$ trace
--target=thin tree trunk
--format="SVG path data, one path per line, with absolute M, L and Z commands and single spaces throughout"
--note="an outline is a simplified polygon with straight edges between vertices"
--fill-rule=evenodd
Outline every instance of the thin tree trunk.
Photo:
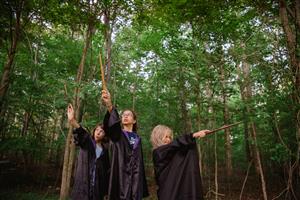
M 246 108 L 247 107 L 243 106 L 242 110 L 244 122 L 243 121 L 244 127 L 244 135 L 245 149 L 246 155 L 248 162 L 249 162 L 254 159 L 253 157 L 253 153 L 251 152 L 249 132 L 249 121 Z M 237 67 L 238 76 L 240 81 L 241 82 L 240 87 L 241 100 L 246 104 L 246 81 L 243 81 L 243 73 L 240 68 L 241 67 Z
M 191 124 L 191 120 L 189 116 L 189 114 L 187 108 L 186 99 L 187 97 L 185 84 L 185 80 L 182 76 L 182 75 L 184 72 L 184 71 L 183 67 L 180 67 L 179 70 L 180 75 L 179 76 L 179 93 L 181 113 L 182 120 L 184 123 L 183 132 L 186 133 L 190 133 L 192 129 Z
M 251 125 L 252 129 L 252 135 L 253 133 L 252 138 L 253 136 L 252 140 L 253 138 L 255 145 L 254 153 L 255 151 L 256 160 L 257 164 L 256 164 L 260 174 L 260 178 L 262 187 L 263 196 L 265 200 L 267 200 L 267 192 L 266 183 L 265 181 L 263 169 L 261 161 L 260 154 L 257 143 L 257 141 L 256 130 L 255 125 L 252 121 Z
M 249 128 L 249 132 L 253 143 L 251 146 L 252 151 L 254 159 L 254 162 L 256 170 L 260 177 L 262 190 L 264 200 L 267 200 L 267 193 L 266 186 L 263 169 L 261 161 L 260 154 L 257 142 L 256 130 L 255 125 L 253 121 L 251 121 L 248 128 Z M 245 94 L 246 108 L 247 112 L 251 115 L 252 111 L 247 103 L 251 101 L 252 96 L 252 92 L 250 76 L 250 68 L 249 64 L 244 61 L 243 61 L 242 65 L 243 77 L 246 85 L 245 86 L 246 90 Z
M 215 196 L 215 200 L 218 200 L 218 193 L 219 189 L 218 180 L 218 164 L 217 149 L 217 134 L 214 134 L 214 155 L 215 161 L 214 159 L 215 167 L 215 191 L 216 195 Z
M 186 105 L 186 96 L 185 91 L 183 91 L 184 89 L 180 91 L 180 104 L 182 120 L 184 122 L 183 126 L 184 124 L 183 131 L 185 133 L 190 133 L 191 131 L 191 123 Z
M 296 36 L 297 32 L 294 33 L 292 28 L 290 25 L 288 16 L 287 11 L 287 6 L 284 0 L 280 0 L 280 6 L 279 13 L 281 21 L 286 37 L 287 43 L 287 47 L 291 63 L 294 78 L 295 78 L 294 82 L 296 91 L 299 95 L 300 85 L 300 60 L 297 56 L 296 47 L 297 49 Z M 297 5 L 295 9 L 299 9 L 300 4 L 298 1 L 300 0 L 296 0 Z M 300 20 L 300 14 L 296 13 L 297 17 L 296 21 Z
M 74 163 L 75 147 L 74 143 L 72 141 L 73 136 L 72 135 L 72 127 L 69 127 L 68 134 L 65 147 L 64 160 L 63 166 L 62 179 L 60 195 L 60 200 L 66 200 L 69 195 L 70 185 L 71 181 L 71 177 Z M 85 44 L 82 55 L 81 61 L 78 68 L 76 81 L 78 84 L 81 83 L 82 78 L 83 74 L 85 59 L 86 61 L 87 51 L 90 45 L 92 35 L 94 32 L 94 22 L 91 20 L 88 25 L 86 36 Z M 74 92 L 75 96 L 73 104 L 75 112 L 76 118 L 77 119 L 79 119 L 80 100 L 79 97 L 79 87 L 76 87 Z
M 135 76 L 133 84 L 131 89 L 132 95 L 132 110 L 135 111 L 136 105 L 136 93 L 138 82 L 138 75 L 141 67 L 138 63 L 135 70 Z
M 197 130 L 201 130 L 201 105 L 200 90 L 200 86 L 198 86 L 195 92 L 196 92 L 196 98 L 197 114 Z M 203 162 L 202 147 L 200 143 L 198 144 L 199 160 L 199 165 L 200 169 L 201 181 L 203 184 L 203 164 L 202 160 Z
M 15 30 L 10 32 L 12 33 L 12 39 L 10 48 L 8 54 L 7 60 L 4 66 L 0 84 L 0 111 L 2 110 L 3 102 L 9 86 L 9 81 L 12 71 L 12 65 L 14 60 L 18 42 L 19 42 L 19 38 L 21 30 L 21 16 L 24 4 L 24 0 L 21 0 L 16 10 L 15 17 L 16 15 L 16 21 L 13 29 Z M 12 13 L 12 18 L 14 14 L 15 13 Z
M 192 27 L 192 42 L 194 50 L 193 53 L 193 60 L 195 64 L 194 64 L 193 69 L 196 74 L 197 81 L 197 85 L 194 88 L 194 89 L 196 96 L 196 104 L 197 116 L 196 120 L 197 126 L 197 130 L 201 130 L 201 95 L 200 90 L 201 92 L 200 84 L 201 80 L 200 79 L 201 76 L 199 72 L 199 65 L 196 64 L 197 62 L 197 52 L 199 52 L 199 50 L 197 46 L 197 42 L 195 36 L 195 30 L 191 21 L 190 24 Z M 198 143 L 199 160 L 199 164 L 201 181 L 203 184 L 203 160 L 202 147 L 201 143 Z
M 207 141 L 207 147 L 208 153 L 207 158 L 208 156 L 207 162 L 209 163 L 205 166 L 208 166 L 207 172 L 208 174 L 208 186 L 209 196 L 210 198 L 210 193 L 214 193 L 216 192 L 212 192 L 218 188 L 214 187 L 216 188 L 213 188 L 212 179 L 212 173 L 214 177 L 214 182 L 217 180 L 215 171 L 213 173 L 213 168 L 216 170 L 216 165 L 215 158 L 216 160 L 215 152 L 216 151 L 211 149 L 215 148 L 215 143 L 213 140 L 213 138 L 208 138 Z M 213 117 L 212 118 L 213 112 L 212 100 L 213 98 L 213 93 L 210 87 L 209 83 L 210 81 L 206 83 L 206 95 L 208 99 L 209 105 L 208 103 L 207 111 L 206 111 L 208 114 L 207 118 L 208 122 L 207 125 L 208 129 L 213 129 L 211 128 L 215 127 L 215 123 Z M 213 165 L 214 163 L 214 167 L 211 167 L 209 167 Z M 217 185 L 215 182 L 215 186 Z
M 232 151 L 230 135 L 230 129 L 225 129 L 225 140 L 226 164 L 226 173 L 227 177 L 231 177 L 232 175 Z M 224 70 L 224 66 L 222 64 L 221 66 L 221 83 L 223 100 L 223 104 L 224 108 L 223 112 L 224 124 L 229 124 L 229 114 L 227 102 L 226 85 L 225 77 L 226 77 Z
M 299 32 L 300 28 L 300 0 L 295 0 L 295 11 L 296 17 L 295 18 L 298 30 Z
M 300 0 L 296 0 L 290 5 L 295 6 L 293 10 L 295 11 L 294 21 L 290 22 L 288 15 L 289 8 L 285 1 L 286 0 L 279 0 L 279 14 L 283 29 L 285 33 L 286 37 L 288 54 L 289 54 L 290 63 L 293 74 L 294 89 L 293 100 L 295 105 L 294 108 L 295 108 L 293 116 L 295 120 L 296 127 L 296 131 L 297 149 L 295 153 L 296 158 L 292 157 L 291 160 L 293 160 L 292 168 L 289 172 L 289 178 L 288 182 L 290 183 L 288 186 L 292 185 L 292 190 L 290 191 L 294 196 L 297 195 L 296 199 L 300 197 L 300 194 L 296 194 L 293 192 L 298 190 L 297 182 L 300 180 L 300 166 L 299 162 L 300 158 L 299 159 L 300 153 L 300 111 L 299 107 L 300 101 L 300 58 L 298 54 L 297 56 L 297 51 L 299 51 L 299 44 L 300 10 Z

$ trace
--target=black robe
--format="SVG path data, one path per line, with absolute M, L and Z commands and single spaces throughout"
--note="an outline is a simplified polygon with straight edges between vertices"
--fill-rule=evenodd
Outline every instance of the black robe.
M 203 198 L 202 186 L 201 182 L 199 164 L 199 159 L 198 152 L 195 140 L 190 133 L 189 135 L 184 135 L 176 139 L 169 144 L 161 146 L 153 150 L 153 161 L 154 165 L 155 175 L 156 182 L 158 186 L 157 195 L 159 200 L 202 200 Z
M 95 154 L 96 143 L 95 142 L 87 131 L 81 127 L 73 130 L 73 134 L 76 145 L 80 147 L 79 155 L 78 155 L 75 174 L 73 190 L 72 189 L 71 200 L 102 200 L 104 196 L 108 194 L 108 182 L 110 170 L 110 166 L 108 154 L 108 150 L 102 145 L 103 150 L 101 156 L 96 160 L 96 164 L 95 166 L 96 152 Z M 95 179 L 94 186 L 92 185 L 93 173 L 95 169 Z
M 122 130 L 118 113 L 116 109 L 112 109 L 111 113 L 107 112 L 104 119 L 104 129 L 111 141 L 111 172 L 109 182 L 109 200 L 139 200 L 144 197 L 148 196 L 148 190 L 145 175 L 141 140 L 139 139 L 137 146 L 133 149 L 130 145 L 128 140 Z

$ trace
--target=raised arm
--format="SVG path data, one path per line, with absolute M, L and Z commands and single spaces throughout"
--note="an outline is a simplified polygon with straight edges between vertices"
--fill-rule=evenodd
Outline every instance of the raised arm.
M 67 110 L 68 121 L 70 125 L 74 128 L 79 128 L 80 126 L 76 119 L 75 118 L 75 114 L 72 104 L 69 104 Z
M 107 108 L 107 112 L 103 120 L 104 130 L 108 137 L 114 142 L 118 141 L 120 139 L 122 132 L 122 130 L 119 116 L 117 110 L 112 106 L 110 94 L 108 90 L 102 90 L 102 100 L 106 106 Z
M 75 144 L 81 147 L 82 148 L 89 148 L 92 144 L 90 135 L 87 132 L 84 128 L 82 128 L 75 118 L 75 113 L 72 105 L 70 104 L 69 104 L 67 109 L 68 121 L 70 125 L 74 128 L 73 132 L 74 140 L 75 140 Z
M 113 108 L 111 100 L 111 98 L 110 94 L 108 90 L 102 90 L 102 100 L 107 108 L 108 111 L 111 112 Z

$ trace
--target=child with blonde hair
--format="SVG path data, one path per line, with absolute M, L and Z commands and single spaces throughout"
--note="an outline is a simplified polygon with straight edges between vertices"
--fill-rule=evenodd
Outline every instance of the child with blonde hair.
M 203 130 L 189 134 L 185 134 L 173 140 L 173 130 L 164 125 L 157 125 L 153 130 L 151 134 L 151 142 L 153 146 L 153 159 L 156 183 L 158 187 L 157 194 L 159 200 L 202 200 L 203 198 L 202 186 L 201 182 L 199 164 L 199 157 L 195 138 L 204 137 L 210 130 Z

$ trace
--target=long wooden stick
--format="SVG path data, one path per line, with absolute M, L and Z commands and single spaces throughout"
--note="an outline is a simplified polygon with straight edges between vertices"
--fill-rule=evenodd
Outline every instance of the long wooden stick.
M 241 123 L 242 123 L 242 121 L 240 122 L 235 123 L 228 125 L 226 125 L 216 129 L 210 131 L 206 133 L 206 135 L 214 133 L 221 130 L 229 128 L 233 126 L 235 126 Z
M 70 103 L 69 100 L 68 94 L 67 87 L 66 83 L 64 83 L 64 98 L 67 103 Z
M 107 90 L 105 79 L 103 66 L 102 63 L 102 56 L 100 51 L 99 53 L 99 59 L 100 67 L 102 82 L 102 88 L 103 90 Z

